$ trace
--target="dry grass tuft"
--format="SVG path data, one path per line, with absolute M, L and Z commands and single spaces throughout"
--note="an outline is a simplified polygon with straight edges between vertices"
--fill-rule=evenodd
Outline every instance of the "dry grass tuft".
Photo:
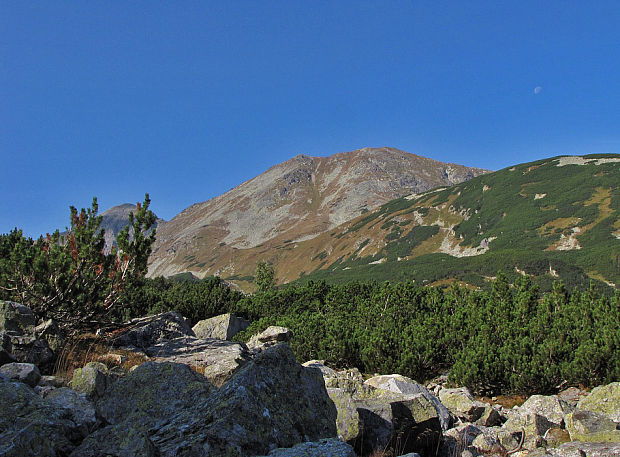
M 89 362 L 96 361 L 103 363 L 109 368 L 119 367 L 127 372 L 131 367 L 142 364 L 148 359 L 145 355 L 130 351 L 113 348 L 108 340 L 104 337 L 90 333 L 86 333 L 75 337 L 66 343 L 57 360 L 54 369 L 54 375 L 65 379 L 68 381 L 72 379 L 73 371 L 77 368 L 81 368 Z

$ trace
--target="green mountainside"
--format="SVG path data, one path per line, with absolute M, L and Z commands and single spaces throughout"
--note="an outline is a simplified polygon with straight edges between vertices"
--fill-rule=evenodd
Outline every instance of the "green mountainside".
M 569 286 L 586 286 L 592 280 L 603 288 L 620 287 L 620 154 L 602 154 L 583 156 L 564 156 L 518 165 L 474 178 L 464 183 L 394 200 L 321 236 L 296 245 L 297 263 L 301 261 L 299 253 L 308 253 L 308 264 L 299 276 L 336 282 L 371 279 L 396 281 L 413 280 L 420 284 L 442 284 L 455 280 L 475 286 L 483 286 L 501 270 L 510 275 L 531 275 L 543 289 L 550 289 L 553 280 L 561 279 Z M 273 256 L 279 275 L 287 269 L 287 255 Z

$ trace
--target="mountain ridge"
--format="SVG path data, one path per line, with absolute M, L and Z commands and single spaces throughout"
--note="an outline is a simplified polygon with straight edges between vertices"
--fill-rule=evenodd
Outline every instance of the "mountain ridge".
M 190 206 L 160 227 L 150 262 L 149 275 L 168 275 L 189 271 L 200 277 L 228 272 L 238 272 L 234 261 L 235 251 L 254 248 L 275 239 L 299 242 L 310 239 L 394 198 L 444 185 L 450 185 L 489 172 L 482 169 L 441 162 L 405 152 L 394 148 L 364 148 L 323 157 L 300 155 L 271 167 L 266 171 L 219 196 Z M 219 256 L 218 266 L 213 262 Z

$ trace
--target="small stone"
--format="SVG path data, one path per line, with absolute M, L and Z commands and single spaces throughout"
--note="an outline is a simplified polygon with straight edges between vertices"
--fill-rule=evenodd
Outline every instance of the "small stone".
M 102 397 L 109 383 L 108 369 L 105 365 L 99 362 L 88 362 L 83 368 L 75 369 L 71 383 L 71 387 L 78 392 L 86 394 L 90 398 Z

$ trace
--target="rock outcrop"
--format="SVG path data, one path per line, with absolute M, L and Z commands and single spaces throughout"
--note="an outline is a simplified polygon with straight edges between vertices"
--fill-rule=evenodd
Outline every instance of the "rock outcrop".
M 129 434 L 138 438 L 137 443 L 149 453 L 153 445 L 162 456 L 239 456 L 267 454 L 276 447 L 288 448 L 305 441 L 315 441 L 336 436 L 336 409 L 329 399 L 319 371 L 298 365 L 290 348 L 286 345 L 277 345 L 260 353 L 218 390 L 204 377 L 183 364 L 147 362 L 129 373 L 111 386 L 97 403 L 97 412 L 110 425 L 86 439 L 76 451 L 75 456 L 90 456 L 102 451 L 100 442 L 104 439 L 116 446 L 125 440 Z
M 186 364 L 193 367 L 202 374 L 218 388 L 230 379 L 233 374 L 250 360 L 250 353 L 243 344 L 217 339 L 202 339 L 191 337 L 183 337 L 164 341 L 145 349 L 145 353 L 156 361 L 163 361 Z
M 172 311 L 156 315 L 133 319 L 126 324 L 126 329 L 115 336 L 112 343 L 116 346 L 120 346 L 133 347 L 144 350 L 164 340 L 170 340 L 175 338 L 188 336 L 195 337 L 194 333 L 184 317 L 175 311 Z

